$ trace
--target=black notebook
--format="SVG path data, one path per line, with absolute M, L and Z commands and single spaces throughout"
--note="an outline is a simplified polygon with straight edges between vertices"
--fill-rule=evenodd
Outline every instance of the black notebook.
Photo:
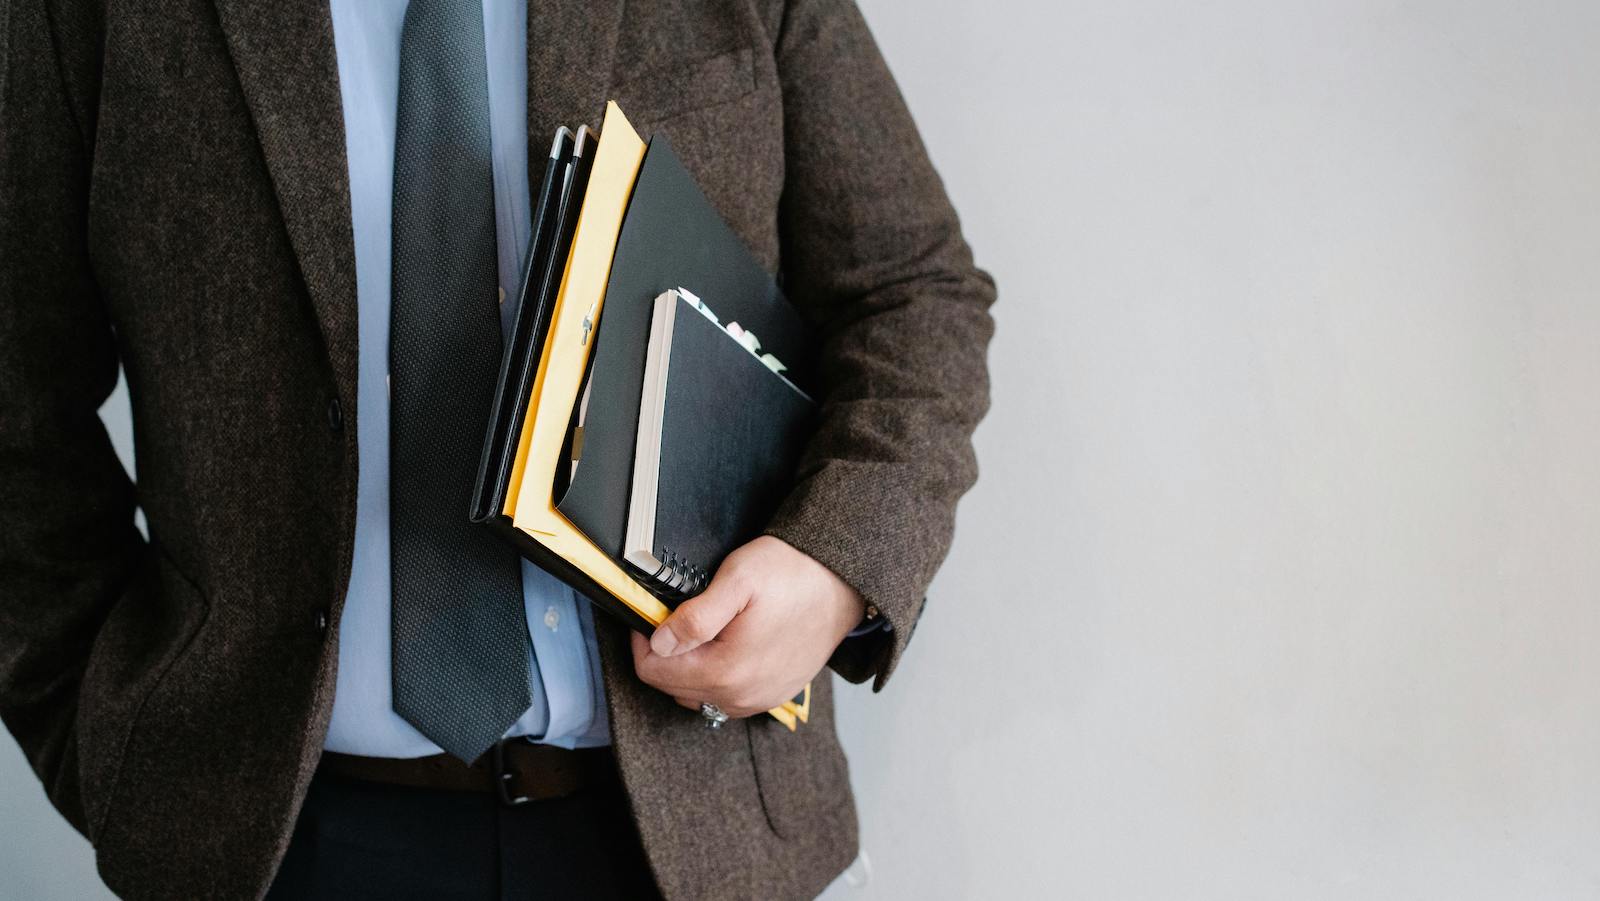
M 664 591 L 684 597 L 698 593 L 727 554 L 759 533 L 791 486 L 798 457 L 813 425 L 815 403 L 780 371 L 784 364 L 760 346 L 762 336 L 730 322 L 725 325 L 692 293 L 680 289 L 664 292 L 654 302 L 639 407 L 624 559 Z
M 655 299 L 663 292 L 682 286 L 705 300 L 725 322 L 737 322 L 753 331 L 773 354 L 791 368 L 785 374 L 803 389 L 812 390 L 813 344 L 808 327 L 784 297 L 775 280 L 720 217 L 662 135 L 652 138 L 631 197 L 611 268 L 588 385 L 581 450 L 569 484 L 557 510 L 608 555 L 623 559 L 647 343 Z

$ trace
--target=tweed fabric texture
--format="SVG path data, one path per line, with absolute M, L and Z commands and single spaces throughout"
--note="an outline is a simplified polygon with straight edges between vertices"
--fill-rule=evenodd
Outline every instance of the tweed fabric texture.
M 494 743 L 532 704 L 528 632 L 522 603 L 520 562 L 510 547 L 465 517 L 502 347 L 496 299 L 495 224 L 489 107 L 482 8 L 453 0 L 412 0 L 405 12 L 401 45 L 395 153 L 390 361 L 390 507 L 392 574 L 392 654 L 394 710 L 447 752 L 470 764 Z
M 101 876 L 125 897 L 256 897 L 276 870 L 321 749 L 335 682 L 338 616 L 349 574 L 356 466 L 354 429 L 330 427 L 330 403 L 356 417 L 356 298 L 340 102 L 328 8 L 314 1 L 156 0 L 101 6 L 102 0 L 12 0 L 0 117 L 0 605 L 0 711 L 57 805 L 95 844 Z M 993 283 L 976 267 L 909 115 L 857 9 L 845 0 L 531 0 L 529 14 L 529 134 L 542 140 L 559 124 L 597 123 L 610 96 L 645 134 L 663 132 L 721 213 L 823 335 L 822 422 L 771 532 L 833 568 L 883 611 L 894 627 L 875 646 L 833 663 L 844 677 L 885 687 L 952 537 L 955 503 L 977 476 L 969 435 L 987 407 Z M 715 731 L 634 676 L 625 632 L 602 621 L 597 627 L 615 751 L 653 874 L 667 898 L 812 898 L 855 856 L 857 827 L 846 762 L 833 730 L 830 680 L 816 680 L 811 721 L 794 734 L 760 716 Z M 130 385 L 138 462 L 137 494 L 93 413 L 114 385 L 119 357 Z M 135 499 L 149 522 L 148 543 L 130 525 Z

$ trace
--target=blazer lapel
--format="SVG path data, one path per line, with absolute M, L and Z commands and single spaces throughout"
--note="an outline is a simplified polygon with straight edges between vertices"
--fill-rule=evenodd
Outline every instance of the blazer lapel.
M 343 116 L 331 15 L 326 0 L 215 0 L 219 18 L 276 194 L 283 219 L 322 332 L 341 399 L 353 411 L 357 372 L 357 300 Z
M 343 117 L 331 16 L 327 3 L 307 0 L 214 0 L 292 245 L 316 313 L 342 397 L 353 403 L 357 369 L 357 305 Z M 598 127 L 609 87 L 624 0 L 528 0 L 528 125 L 530 136 L 530 182 L 537 185 L 545 159 L 541 151 L 558 125 Z
M 529 138 L 530 184 L 538 185 L 546 160 L 546 150 L 557 127 L 563 124 L 574 129 L 585 123 L 597 129 L 605 109 L 624 0 L 528 0 L 527 47 L 528 70 L 527 103 Z

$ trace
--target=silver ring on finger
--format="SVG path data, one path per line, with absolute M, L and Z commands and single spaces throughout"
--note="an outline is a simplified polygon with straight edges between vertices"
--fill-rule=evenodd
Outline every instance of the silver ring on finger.
M 707 728 L 712 729 L 718 729 L 731 718 L 716 705 L 708 701 L 703 701 L 700 706 L 700 712 L 705 719 Z

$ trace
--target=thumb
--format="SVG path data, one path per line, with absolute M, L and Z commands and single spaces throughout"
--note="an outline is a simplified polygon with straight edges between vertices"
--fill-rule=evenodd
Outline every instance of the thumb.
M 717 636 L 747 605 L 749 594 L 737 581 L 723 577 L 719 574 L 702 593 L 680 604 L 666 620 L 655 630 L 650 640 L 651 650 L 659 656 L 670 657 L 686 653 Z

